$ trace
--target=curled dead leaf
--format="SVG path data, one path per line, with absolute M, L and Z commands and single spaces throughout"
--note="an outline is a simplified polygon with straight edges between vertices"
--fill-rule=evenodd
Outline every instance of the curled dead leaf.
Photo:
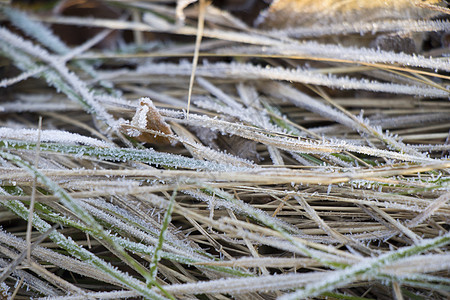
M 169 125 L 165 121 L 149 97 L 145 97 L 140 99 L 139 107 L 137 108 L 136 112 L 131 121 L 131 126 L 121 126 L 124 133 L 131 137 L 132 137 L 141 142 L 157 144 L 165 144 L 174 143 L 174 140 L 161 135 L 156 135 L 153 133 L 146 132 L 146 130 L 151 130 L 160 132 L 167 135 L 174 135 Z

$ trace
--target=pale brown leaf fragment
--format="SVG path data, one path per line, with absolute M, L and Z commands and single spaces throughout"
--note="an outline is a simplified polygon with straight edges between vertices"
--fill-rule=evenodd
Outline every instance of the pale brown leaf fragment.
M 432 5 L 439 5 L 444 2 L 441 0 L 426 0 L 422 1 L 416 0 L 323 0 L 319 1 L 315 0 L 275 0 L 269 8 L 261 14 L 257 22 L 262 26 L 266 28 L 280 28 L 298 26 L 327 25 L 345 22 L 350 23 L 354 22 L 369 21 L 392 19 L 417 19 L 428 18 L 436 14 L 436 12 L 425 8 L 423 4 Z
M 130 128 L 121 127 L 125 130 L 125 133 L 139 141 L 147 143 L 167 144 L 172 142 L 169 138 L 162 136 L 152 134 L 147 132 L 139 131 L 138 128 L 146 130 L 151 130 L 158 131 L 165 134 L 170 135 L 174 135 L 169 125 L 165 121 L 153 103 L 149 98 L 145 97 L 140 99 L 139 107 L 137 108 L 136 112 L 131 121 L 131 126 L 136 127 L 132 129 Z

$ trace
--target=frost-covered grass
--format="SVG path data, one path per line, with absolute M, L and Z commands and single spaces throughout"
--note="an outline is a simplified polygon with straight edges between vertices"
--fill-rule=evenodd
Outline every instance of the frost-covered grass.
M 1 6 L 0 45 L 0 292 L 2 298 L 95 299 L 143 298 L 154 299 L 444 299 L 450 298 L 449 218 L 450 214 L 450 152 L 449 49 L 445 45 L 450 26 L 446 15 L 432 18 L 314 25 L 292 28 L 253 28 L 234 16 L 211 5 L 206 7 L 204 28 L 198 25 L 198 7 L 181 0 L 178 7 L 164 1 L 103 1 L 99 9 L 116 11 L 117 18 L 96 17 L 90 7 L 83 16 L 65 16 Z M 394 52 L 373 41 L 394 37 L 400 44 L 415 41 L 415 51 L 407 53 Z M 65 41 L 73 28 L 84 29 L 85 42 L 73 45 Z M 67 24 L 61 36 L 56 35 L 50 25 Z M 193 72 L 194 53 L 198 53 L 198 64 Z M 191 107 L 187 106 L 193 77 Z M 138 102 L 148 96 L 154 103 Z

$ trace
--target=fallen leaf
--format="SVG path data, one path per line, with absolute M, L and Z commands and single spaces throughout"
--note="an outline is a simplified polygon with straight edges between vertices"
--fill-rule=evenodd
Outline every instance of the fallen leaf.
M 159 135 L 155 135 L 154 133 L 145 132 L 145 130 L 149 130 L 158 131 L 165 134 L 170 135 L 174 135 L 169 125 L 165 121 L 153 103 L 149 98 L 145 97 L 140 99 L 139 107 L 137 109 L 135 114 L 132 119 L 130 125 L 134 128 L 129 128 L 123 127 L 126 134 L 132 137 L 141 142 L 157 144 L 167 144 L 172 143 L 172 139 L 164 136 Z

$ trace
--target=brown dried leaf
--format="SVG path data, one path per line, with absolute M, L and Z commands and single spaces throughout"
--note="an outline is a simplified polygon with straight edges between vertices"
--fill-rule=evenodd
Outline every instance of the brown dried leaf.
M 140 128 L 146 130 L 151 130 L 158 131 L 165 134 L 172 135 L 173 133 L 169 125 L 165 121 L 153 103 L 149 98 L 145 97 L 140 99 L 140 105 L 137 109 L 135 114 L 132 119 L 130 125 L 136 128 Z M 148 143 L 167 144 L 172 142 L 172 140 L 166 137 L 157 135 L 150 133 L 133 129 L 127 128 L 126 133 L 130 136 L 134 137 L 137 141 Z
M 266 28 L 280 28 L 298 26 L 311 26 L 317 24 L 327 25 L 335 23 L 348 22 L 348 23 L 364 21 L 371 21 L 383 19 L 414 19 L 427 18 L 437 14 L 436 12 L 429 9 L 424 8 L 423 4 L 434 5 L 442 4 L 443 0 L 337 0 L 274 0 L 269 9 L 262 13 L 259 19 L 259 23 Z

